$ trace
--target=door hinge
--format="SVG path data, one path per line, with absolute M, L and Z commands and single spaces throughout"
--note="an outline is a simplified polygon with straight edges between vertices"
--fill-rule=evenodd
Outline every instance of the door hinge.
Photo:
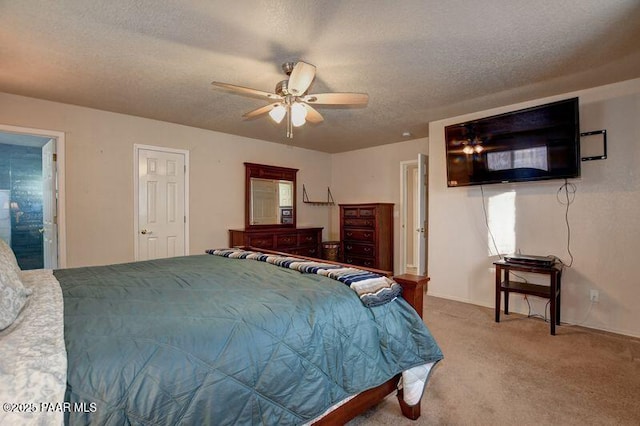
M 184 222 L 186 225 L 186 216 L 182 217 L 184 218 Z
M 187 171 L 187 167 L 185 164 L 184 166 L 184 171 L 185 175 Z
M 57 153 L 53 153 L 52 156 L 52 161 L 55 162 L 57 161 Z

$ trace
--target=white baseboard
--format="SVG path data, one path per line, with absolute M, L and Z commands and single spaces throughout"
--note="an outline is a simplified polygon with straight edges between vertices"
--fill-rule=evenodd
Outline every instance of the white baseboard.
M 560 326 L 564 325 L 569 326 L 578 326 L 590 329 L 612 333 L 636 338 L 640 338 L 640 336 L 628 330 L 622 330 L 577 323 L 575 319 L 566 320 L 564 316 Z M 477 301 L 443 294 L 440 294 L 428 291 L 427 295 L 439 298 L 485 307 L 494 309 L 494 304 L 481 303 Z M 526 315 L 529 313 L 510 309 L 511 312 Z

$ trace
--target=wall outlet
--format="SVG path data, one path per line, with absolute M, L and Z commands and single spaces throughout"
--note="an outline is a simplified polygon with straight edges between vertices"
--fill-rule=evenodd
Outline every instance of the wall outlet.
M 590 292 L 590 301 L 595 303 L 599 302 L 599 291 L 594 289 L 591 289 Z

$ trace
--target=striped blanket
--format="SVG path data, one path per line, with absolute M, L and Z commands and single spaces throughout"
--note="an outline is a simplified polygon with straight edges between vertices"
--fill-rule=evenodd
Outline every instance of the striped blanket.
M 385 276 L 356 268 L 301 259 L 287 256 L 275 255 L 237 249 L 209 249 L 205 253 L 236 259 L 249 259 L 267 262 L 282 267 L 296 270 L 302 273 L 311 273 L 326 276 L 348 285 L 358 296 L 365 306 L 370 307 L 381 305 L 394 299 L 401 294 L 402 289 L 399 284 Z

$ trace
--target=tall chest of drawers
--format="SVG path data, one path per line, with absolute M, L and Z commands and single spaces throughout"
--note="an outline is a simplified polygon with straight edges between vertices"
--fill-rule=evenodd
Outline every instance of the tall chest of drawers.
M 384 270 L 393 271 L 393 203 L 371 203 L 369 204 L 340 204 L 340 223 L 341 245 L 344 263 Z

